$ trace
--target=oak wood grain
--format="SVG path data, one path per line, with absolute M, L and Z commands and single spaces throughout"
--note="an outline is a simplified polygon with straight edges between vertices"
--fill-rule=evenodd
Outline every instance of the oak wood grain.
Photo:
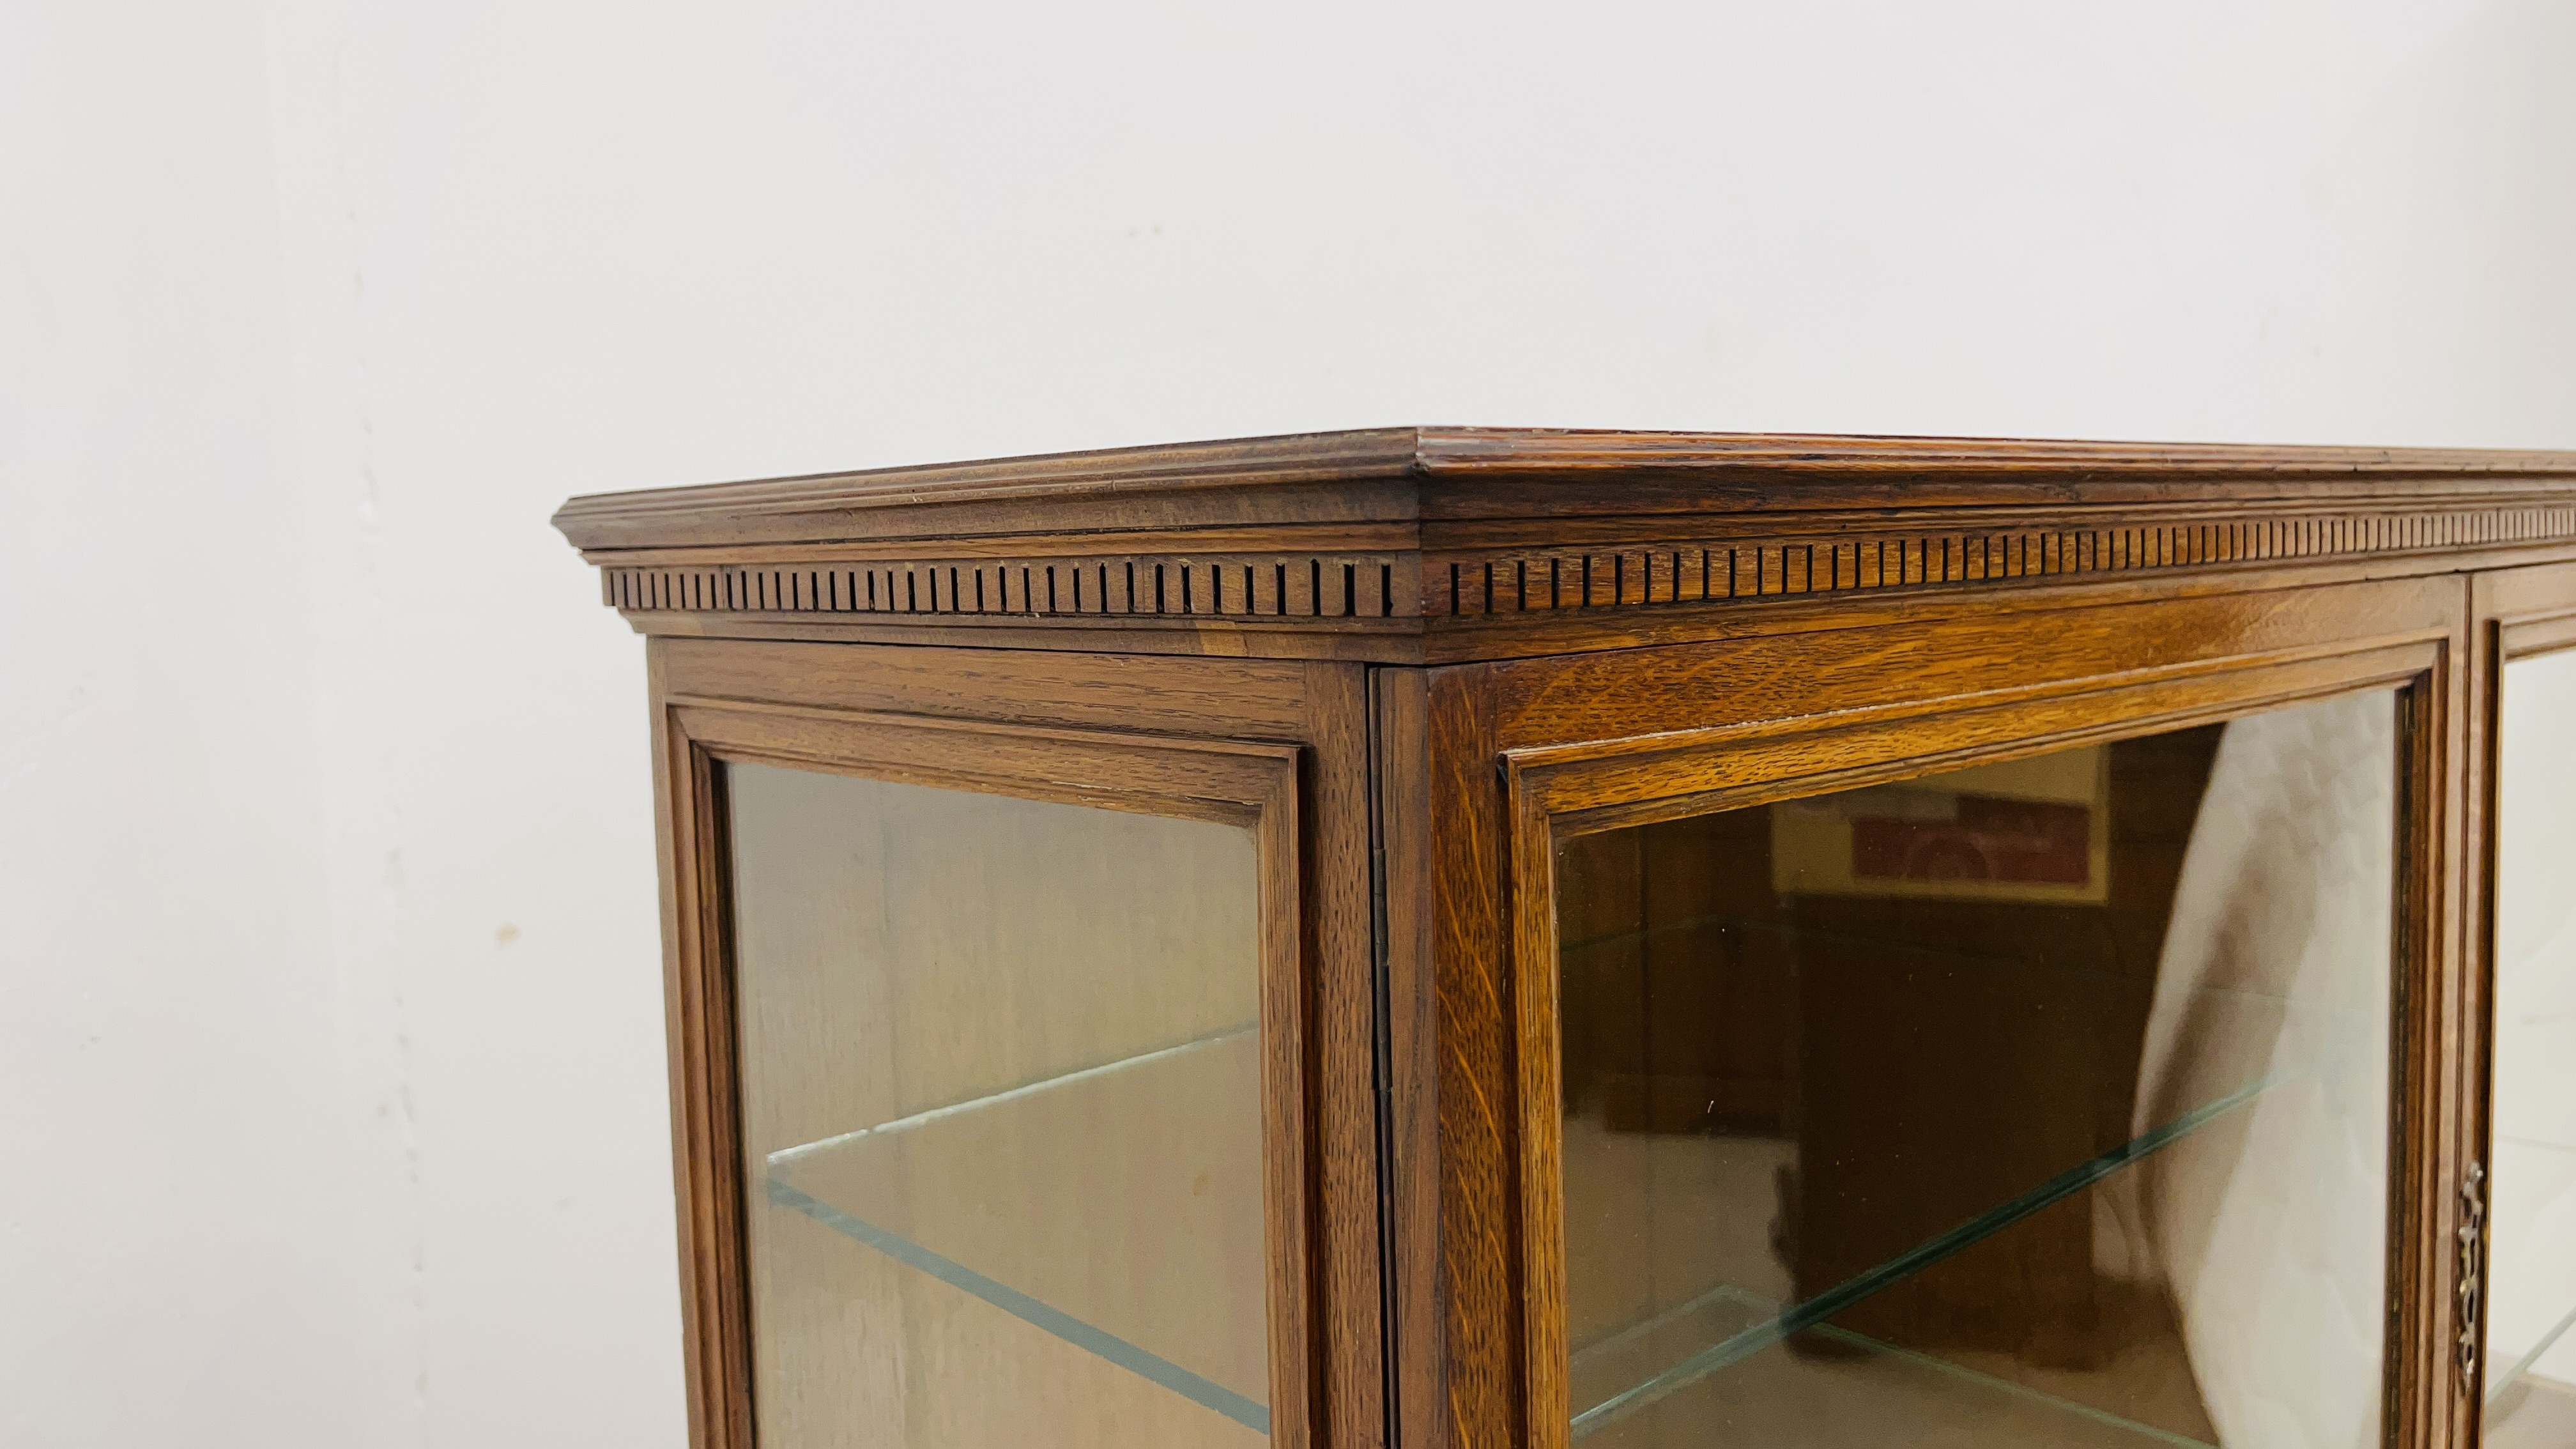
M 1382 905 L 1377 928 L 1381 954 L 1385 1047 L 1385 1186 L 1390 1276 L 1386 1330 L 1395 1405 L 1390 1420 L 1391 1442 L 1412 1446 L 1452 1443 L 1446 1384 L 1448 1356 L 1443 1287 L 1439 1000 L 1438 978 L 1439 858 L 1434 835 L 1430 680 L 1425 670 L 1373 670 L 1372 730 L 1376 844 Z
M 1437 1255 L 1442 1315 L 1440 1370 L 1448 1444 L 1473 1449 L 1523 1444 L 1528 1431 L 1519 1156 L 1502 798 L 1497 786 L 1494 706 L 1488 665 L 1435 670 L 1429 674 L 1429 815 L 1432 963 L 1440 1183 Z
M 734 1095 L 732 996 L 719 943 L 726 929 L 721 808 L 716 777 L 661 704 L 669 662 L 658 648 L 647 652 L 653 690 L 658 852 L 661 858 L 666 1015 L 682 1294 L 683 1340 L 693 1443 L 704 1449 L 748 1449 L 752 1442 L 746 1268 L 736 1172 L 738 1120 Z
M 998 460 L 574 498 L 556 522 L 602 571 L 603 598 L 646 632 L 1166 653 L 1315 657 L 1430 664 L 1620 647 L 1815 624 L 1854 596 L 1897 610 L 1947 598 L 2003 599 L 2072 584 L 2142 583 L 2236 590 L 2576 558 L 2576 455 L 2550 453 L 1612 433 L 1407 428 Z
M 922 538 L 1006 533 L 1444 518 L 1810 510 L 1822 501 L 1890 507 L 2074 501 L 2136 502 L 2191 497 L 2281 498 L 2421 496 L 2425 487 L 2462 492 L 2499 478 L 2576 476 L 2567 453 L 2017 440 L 1404 427 L 982 460 L 575 497 L 556 514 L 557 526 L 581 549 L 646 548 L 813 539 Z
M 1312 823 L 1305 840 L 1312 855 L 1303 919 L 1313 979 L 1308 1080 L 1316 1104 L 1311 1110 L 1317 1214 L 1313 1235 L 1320 1300 L 1312 1358 L 1323 1370 L 1316 1387 L 1333 1444 L 1363 1446 L 1385 1444 L 1388 1388 L 1383 1305 L 1387 1264 L 1377 1063 L 1380 998 L 1376 978 L 1368 681 L 1361 667 L 1319 660 L 1304 665 L 1309 768 L 1301 816 Z

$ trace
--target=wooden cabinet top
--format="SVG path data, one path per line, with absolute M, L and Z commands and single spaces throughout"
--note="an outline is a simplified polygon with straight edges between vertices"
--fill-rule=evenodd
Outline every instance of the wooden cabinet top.
M 2248 586 L 2430 572 L 2576 556 L 2576 453 L 1428 428 L 1383 429 L 1048 455 L 575 497 L 554 522 L 602 573 L 605 598 L 647 633 L 1448 662 L 1775 631 L 1943 600 L 1998 602 L 1997 591 Z

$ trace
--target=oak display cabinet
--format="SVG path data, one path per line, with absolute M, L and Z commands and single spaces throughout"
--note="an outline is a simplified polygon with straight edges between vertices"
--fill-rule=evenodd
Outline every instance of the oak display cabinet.
M 1302 1449 L 1870 1449 L 1899 1445 L 2467 1449 L 2576 1444 L 2576 455 L 1400 429 L 1003 460 L 576 498 L 556 518 L 649 647 L 690 1406 L 704 1449 L 1214 1446 Z

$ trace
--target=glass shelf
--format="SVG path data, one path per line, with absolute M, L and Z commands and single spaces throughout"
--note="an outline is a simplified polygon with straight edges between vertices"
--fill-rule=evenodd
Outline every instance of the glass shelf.
M 1591 1449 L 1619 1449 L 1697 1440 L 1711 1429 L 1731 1441 L 1789 1449 L 1856 1444 L 2023 1443 L 2086 1449 L 2160 1445 L 2214 1449 L 2207 1441 L 2146 1424 L 2007 1374 L 2053 1383 L 2052 1378 L 1999 1362 L 1992 1373 L 1823 1323 L 1783 1335 L 1775 1330 L 1795 1309 L 1747 1290 L 1723 1283 L 1619 1336 L 1575 1351 L 1573 1359 L 1577 1439 Z M 1601 1412 L 1625 1387 L 1654 1382 L 1657 1363 L 1689 1363 L 1729 1344 L 1758 1345 L 1717 1372 L 1674 1382 L 1668 1393 L 1619 1412 Z
M 1258 1141 L 1225 1135 L 1222 1124 L 1170 1120 L 1176 1108 L 1223 1117 L 1227 1105 L 1258 1085 L 1258 1024 L 1248 1025 L 768 1154 L 766 1196 L 773 1208 L 796 1213 L 1259 1433 L 1269 1432 L 1261 1363 L 1190 1308 L 1195 1284 L 1221 1279 L 1242 1225 L 1227 1219 L 1234 1205 L 1260 1197 Z M 1123 1246 L 1143 1251 L 1103 1253 L 1098 1220 L 1068 1208 L 1120 1196 L 1162 1206 L 1152 1222 L 1135 1224 Z M 1174 1152 L 1175 1139 L 1233 1148 L 1216 1152 Z M 1149 1133 L 1108 1124 L 1156 1123 Z M 1029 1215 L 1031 1203 L 1054 1205 L 1052 1211 Z
M 2005 1362 L 1992 1373 L 1858 1334 L 1831 1321 L 1840 1311 L 2011 1229 L 2014 1225 L 2245 1109 L 2289 1078 L 2273 1077 L 2250 1084 L 2154 1129 L 1826 1292 L 1792 1305 L 1724 1281 L 1576 1346 L 1570 1356 L 1574 1439 L 1611 1444 L 1626 1442 L 1618 1427 L 1671 1399 L 1684 1399 L 1677 1412 L 1731 1423 L 1772 1389 L 1759 1386 L 1782 1377 L 1819 1377 L 1815 1391 L 1841 1394 L 1849 1414 L 1885 1421 L 1875 1432 L 1885 1436 L 1894 1426 L 1983 1425 L 2007 1443 L 2029 1430 L 2032 1442 L 2054 1444 L 2160 1443 L 2214 1449 L 2208 1439 L 2145 1423 L 2088 1400 L 2088 1395 L 2122 1402 L 2135 1397 L 2135 1388 L 2089 1374 L 2039 1373 Z M 1761 1429 L 1764 1443 L 1844 1443 L 1845 1428 L 1809 1423 L 1810 1440 L 1775 1425 Z M 1745 1383 L 1701 1391 L 1703 1380 L 1737 1374 Z M 1830 1382 L 1853 1364 L 1866 1364 L 1850 1385 Z M 2051 1423 L 2049 1415 L 2070 1416 L 2089 1428 Z M 1770 1362 L 1783 1349 L 1797 1367 Z M 1665 1435 L 1648 1433 L 1637 1442 L 1659 1442 Z

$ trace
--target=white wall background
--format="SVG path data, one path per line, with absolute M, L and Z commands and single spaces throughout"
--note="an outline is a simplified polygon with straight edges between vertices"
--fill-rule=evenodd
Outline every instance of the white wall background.
M 0 4 L 0 1224 L 0 1443 L 14 1445 L 677 1446 L 682 1434 L 640 649 L 543 520 L 569 492 L 1047 449 L 1409 421 L 2576 447 L 2576 9 L 2558 0 L 1499 5 L 374 3 L 364 0 L 7 0 Z

